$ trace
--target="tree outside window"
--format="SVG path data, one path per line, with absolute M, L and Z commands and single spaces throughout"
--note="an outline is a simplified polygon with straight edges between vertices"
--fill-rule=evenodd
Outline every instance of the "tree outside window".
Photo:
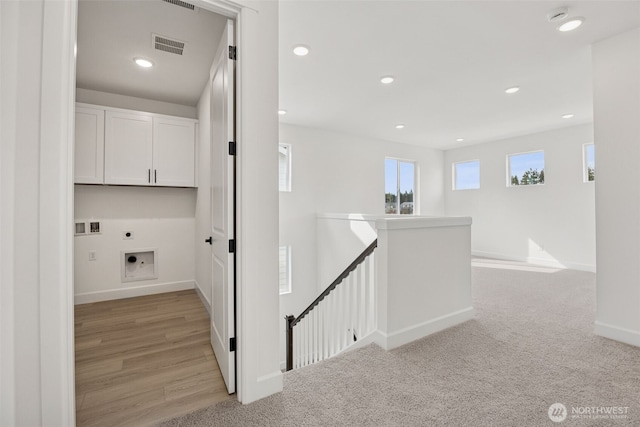
M 584 144 L 583 149 L 584 178 L 584 182 L 595 181 L 595 147 L 593 143 Z
M 544 151 L 532 152 L 508 155 L 508 165 L 509 175 L 508 186 L 541 185 L 545 183 L 544 158 Z
M 410 161 L 404 161 L 396 159 L 387 158 L 385 161 L 385 214 L 414 214 L 415 210 L 415 163 Z

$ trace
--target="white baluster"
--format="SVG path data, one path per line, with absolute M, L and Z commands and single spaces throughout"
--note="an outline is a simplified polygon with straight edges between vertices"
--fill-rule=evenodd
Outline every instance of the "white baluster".
M 355 276 L 353 272 L 349 275 L 348 286 L 347 290 L 349 295 L 349 334 L 348 338 L 347 345 L 352 345 L 353 341 L 355 325 L 355 299 L 354 295 L 355 285 Z
M 363 325 L 363 321 L 364 305 L 363 298 L 364 296 L 363 291 L 364 287 L 363 282 L 363 268 L 364 264 L 359 265 L 356 273 L 357 275 L 356 285 L 357 307 L 357 320 L 356 324 L 357 336 L 359 340 L 363 336 L 365 331 Z
M 305 366 L 306 365 L 305 352 L 305 344 L 307 335 L 306 326 L 306 318 L 305 318 L 300 322 L 301 336 L 301 349 L 300 347 L 301 355 L 301 359 L 300 363 L 301 367 Z
M 368 302 L 369 308 L 369 313 L 370 323 L 369 327 L 371 331 L 376 330 L 377 326 L 377 297 L 375 267 L 375 255 L 376 254 L 372 253 L 369 258 L 369 277 L 368 284 L 370 299 Z
M 332 302 L 331 306 L 332 314 L 331 313 L 332 318 L 331 339 L 331 349 L 330 356 L 335 355 L 337 351 L 337 347 L 339 339 L 339 315 L 340 317 L 339 308 L 339 301 L 338 294 L 337 290 L 334 290 L 331 295 L 332 297 Z
M 300 365 L 300 340 L 301 328 L 299 322 L 294 328 L 294 367 L 299 369 Z
M 303 321 L 302 321 L 297 324 L 297 328 L 298 336 L 297 344 L 298 350 L 297 348 L 298 354 L 297 359 L 298 359 L 297 363 L 298 367 L 302 367 L 302 363 L 303 359 L 302 354 L 302 347 L 304 340 L 304 325 Z
M 370 304 L 369 297 L 370 299 L 369 280 L 369 263 L 371 256 L 371 254 L 365 261 L 362 267 L 363 272 L 363 329 L 366 333 L 370 333 Z
M 336 353 L 340 352 L 344 346 L 344 344 L 346 337 L 346 322 L 345 320 L 346 316 L 345 309 L 346 305 L 344 287 L 341 283 L 337 288 L 338 292 L 337 296 L 339 305 L 339 338 L 338 345 L 336 349 Z
M 345 348 L 350 344 L 351 340 L 349 336 L 351 327 L 351 295 L 349 283 L 351 278 L 347 278 L 347 282 L 342 284 L 344 289 L 345 303 L 345 339 L 341 350 Z
M 317 306 L 312 313 L 312 337 L 311 335 L 312 341 L 312 363 L 316 363 L 318 361 L 317 356 L 317 343 L 318 327 Z
M 305 353 L 305 362 L 306 360 L 305 366 L 310 364 L 311 362 L 311 353 L 310 349 L 311 345 L 311 321 L 309 317 L 309 315 L 306 315 L 308 316 L 304 318 L 307 322 L 307 337 L 305 341 L 307 345 L 306 344 Z
M 319 361 L 324 359 L 323 355 L 324 351 L 324 306 L 325 308 L 324 301 L 319 310 L 318 313 L 319 322 L 318 337 L 319 348 L 318 357 Z

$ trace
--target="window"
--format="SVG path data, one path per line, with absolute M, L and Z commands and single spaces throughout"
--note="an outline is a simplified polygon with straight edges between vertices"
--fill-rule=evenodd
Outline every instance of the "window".
M 507 168 L 509 172 L 507 186 L 541 185 L 545 183 L 544 170 L 544 151 L 535 151 L 526 153 L 512 154 L 507 156 Z
M 588 143 L 583 145 L 583 166 L 584 164 L 583 173 L 583 178 L 584 182 L 595 181 L 595 147 L 593 143 Z
M 459 190 L 480 189 L 480 162 L 476 160 L 472 161 L 458 162 L 453 164 L 453 190 Z
M 291 257 L 290 252 L 290 246 L 279 246 L 279 295 L 287 294 L 292 292 L 291 285 L 291 273 L 290 264 Z
M 414 214 L 415 195 L 415 163 L 410 161 L 404 161 L 396 159 L 387 158 L 385 161 L 385 214 Z
M 291 192 L 291 145 L 287 144 L 279 143 L 279 191 L 284 192 Z

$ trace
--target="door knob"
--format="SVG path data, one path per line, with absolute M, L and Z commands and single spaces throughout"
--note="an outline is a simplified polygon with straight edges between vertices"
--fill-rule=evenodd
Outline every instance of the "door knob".
M 210 243 L 208 244 L 212 245 L 213 239 L 211 236 L 209 238 L 205 239 L 205 242 Z

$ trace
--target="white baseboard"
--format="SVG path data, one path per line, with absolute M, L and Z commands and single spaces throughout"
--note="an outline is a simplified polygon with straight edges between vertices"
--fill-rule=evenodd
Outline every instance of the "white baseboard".
M 390 333 L 385 333 L 381 331 L 374 332 L 373 340 L 385 350 L 390 350 L 409 343 L 416 340 L 441 331 L 465 322 L 474 318 L 475 314 L 473 307 L 469 307 L 443 316 L 438 317 L 425 322 Z
M 192 289 L 194 289 L 194 281 L 184 281 L 180 282 L 174 282 L 132 287 L 76 294 L 74 300 L 75 305 L 104 301 L 121 299 L 149 295 Z
M 496 253 L 479 251 L 472 251 L 472 255 L 475 256 L 510 261 L 520 262 L 547 267 L 563 269 L 568 269 L 592 272 L 596 272 L 596 266 L 594 265 L 577 263 L 562 263 L 558 261 L 540 258 L 530 257 L 519 257 L 500 253 Z
M 211 303 L 206 297 L 197 281 L 194 281 L 194 287 L 201 301 L 205 307 L 211 318 Z
M 594 329 L 595 334 L 603 337 L 635 346 L 640 348 L 640 332 L 627 329 L 611 325 L 596 321 Z

